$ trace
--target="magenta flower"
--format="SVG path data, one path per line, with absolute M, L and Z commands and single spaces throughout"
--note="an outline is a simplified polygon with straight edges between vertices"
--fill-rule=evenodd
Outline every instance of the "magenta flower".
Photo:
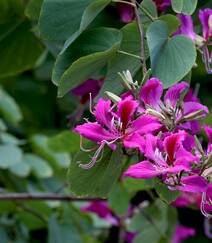
M 79 96 L 80 98 L 80 102 L 81 104 L 85 104 L 90 99 L 90 95 L 91 93 L 91 98 L 94 99 L 96 97 L 100 90 L 103 83 L 103 79 L 97 80 L 93 79 L 89 79 L 87 80 L 75 88 L 71 90 L 71 93 L 76 96 Z
M 77 126 L 75 129 L 75 131 L 84 137 L 101 145 L 96 152 L 92 160 L 88 165 L 79 165 L 84 168 L 90 168 L 96 163 L 96 159 L 103 149 L 105 144 L 109 145 L 112 149 L 116 149 L 114 144 L 117 140 L 121 141 L 126 148 L 137 148 L 143 151 L 143 140 L 142 135 L 158 130 L 162 126 L 159 122 L 158 119 L 150 115 L 142 115 L 135 119 L 134 120 L 134 116 L 138 107 L 138 102 L 134 100 L 130 95 L 124 99 L 119 101 L 117 105 L 117 109 L 115 110 L 115 106 L 111 107 L 111 101 L 109 100 L 100 99 L 95 107 L 94 115 L 97 122 L 86 122 L 85 124 Z
M 208 8 L 207 8 L 203 10 L 200 10 L 199 13 L 199 18 L 201 22 L 202 26 L 203 36 L 206 41 L 209 40 L 210 37 L 212 37 L 212 9 Z
M 157 7 L 157 8 L 160 12 L 164 12 L 171 4 L 171 0 L 153 0 L 155 3 Z
M 203 127 L 208 138 L 208 142 L 209 140 L 208 145 L 207 152 L 208 154 L 212 152 L 212 128 L 210 126 L 206 125 L 204 126 Z
M 135 17 L 134 11 L 134 7 L 129 5 L 129 4 L 122 3 L 118 3 L 117 5 L 117 9 L 119 13 L 121 20 L 124 23 L 129 23 L 133 21 Z
M 194 30 L 192 17 L 188 15 L 178 14 L 177 16 L 181 22 L 181 26 L 178 29 L 174 34 L 175 35 L 183 35 L 188 37 L 192 39 L 192 41 L 195 41 L 195 37 L 196 35 Z
M 195 175 L 184 176 L 181 178 L 180 183 L 181 185 L 174 187 L 178 190 L 183 191 L 196 193 L 199 192 L 205 192 L 207 190 L 208 184 L 204 177 L 194 174 Z
M 108 206 L 107 202 L 99 200 L 98 200 L 88 203 L 86 206 L 82 207 L 81 206 L 81 211 L 85 212 L 89 212 L 94 213 L 99 216 L 98 217 L 103 219 L 110 223 L 112 225 L 118 225 L 118 219 L 114 216 L 113 215 L 111 210 Z
M 184 98 L 183 102 L 183 106 L 178 103 L 183 92 L 189 89 L 189 85 L 185 82 L 181 82 L 176 84 L 172 86 L 167 90 L 163 102 L 161 99 L 163 92 L 163 84 L 159 79 L 155 78 L 150 78 L 141 89 L 139 96 L 142 102 L 145 109 L 150 112 L 154 111 L 158 112 L 163 122 L 168 128 L 172 130 L 176 127 L 179 129 L 186 129 L 190 130 L 194 133 L 197 133 L 199 130 L 198 122 L 195 121 L 195 117 L 189 117 L 194 113 L 198 112 L 196 118 L 201 118 L 208 114 L 209 112 L 207 107 L 202 105 L 198 101 L 194 101 L 194 97 L 190 95 L 186 97 Z M 189 96 L 190 96 L 191 100 L 189 100 Z
M 195 161 L 196 157 L 191 153 L 187 151 L 183 148 L 182 142 L 185 138 L 186 134 L 181 131 L 177 133 L 166 137 L 162 145 L 163 149 L 162 151 L 159 144 L 158 138 L 151 135 L 146 135 L 146 146 L 145 157 L 149 158 L 149 159 L 130 166 L 124 174 L 125 176 L 142 179 L 152 178 L 158 176 L 165 175 L 165 179 L 168 184 L 172 184 L 172 181 L 169 181 L 169 177 L 166 177 L 167 174 L 174 174 L 178 173 L 182 171 L 187 171 L 187 172 L 191 171 L 190 162 Z
M 106 221 L 112 225 L 113 226 L 120 226 L 120 218 L 121 220 L 125 219 L 122 217 L 123 218 L 118 217 L 120 216 L 114 215 L 107 202 L 99 200 L 94 200 L 96 201 L 89 202 L 87 205 L 80 208 L 82 212 L 88 212 L 96 214 L 98 217 Z M 125 242 L 130 243 L 132 243 L 134 238 L 135 237 L 137 233 L 135 232 L 125 232 L 124 237 Z M 130 218 L 132 215 L 132 213 L 130 209 L 129 208 L 127 215 L 124 216 L 125 218 L 126 219 Z
M 175 232 L 173 236 L 172 241 L 171 243 L 181 243 L 186 239 L 189 237 L 194 236 L 195 236 L 196 232 L 195 234 L 195 230 L 194 228 L 190 228 L 180 225 L 178 225 L 175 230 Z

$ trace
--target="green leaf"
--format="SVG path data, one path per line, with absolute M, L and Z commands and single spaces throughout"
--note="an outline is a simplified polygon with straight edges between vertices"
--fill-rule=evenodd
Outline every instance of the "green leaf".
M 75 32 L 79 29 L 80 24 L 82 15 L 85 9 L 93 0 L 61 0 L 57 1 L 53 0 L 44 0 L 41 11 L 39 22 L 39 27 L 42 38 L 49 40 L 57 40 L 61 41 L 65 40 L 71 36 Z
M 181 24 L 180 20 L 175 16 L 170 14 L 165 14 L 167 15 L 161 15 L 159 18 L 159 20 L 165 21 L 168 27 L 168 34 L 170 35 L 176 31 L 177 31 L 178 28 Z
M 141 208 L 139 212 L 138 212 L 132 217 L 130 222 L 127 228 L 128 231 L 137 232 L 139 232 L 136 236 L 133 242 L 140 243 L 138 242 L 146 243 L 151 242 L 155 243 L 164 242 L 171 242 L 171 241 L 173 234 L 173 229 L 175 228 L 176 224 L 176 210 L 173 208 L 169 207 L 160 200 L 159 199 L 149 206 L 150 207 L 145 208 Z
M 31 169 L 29 165 L 29 164 L 26 163 L 22 160 L 21 162 L 13 165 L 9 167 L 10 172 L 11 172 L 17 176 L 20 177 L 27 177 L 30 173 L 30 169 Z
M 181 13 L 189 15 L 192 15 L 196 8 L 197 4 L 198 1 L 196 0 L 172 0 L 171 2 L 173 10 L 177 13 Z
M 0 25 L 0 51 L 1 55 L 0 66 L 0 78 L 15 75 L 17 74 L 35 67 L 36 62 L 43 50 L 42 46 L 39 40 L 35 36 L 32 32 L 30 23 L 26 20 L 27 21 L 19 20 L 10 20 L 10 22 L 5 23 L 2 25 Z
M 150 243 L 148 242 L 154 243 L 158 243 L 160 239 L 160 235 L 154 227 L 150 227 L 148 228 L 144 228 L 141 232 L 137 234 L 133 241 L 133 243 Z
M 48 162 L 44 160 L 38 156 L 33 154 L 28 154 L 30 153 L 26 154 L 25 154 L 23 159 L 24 163 L 28 164 L 31 168 L 32 172 L 39 178 L 47 178 L 52 176 L 53 175 L 53 171 Z
M 0 87 L 0 113 L 6 121 L 15 125 L 16 124 L 20 121 L 22 120 L 22 115 L 21 111 L 13 98 L 2 89 Z
M 7 129 L 6 125 L 2 119 L 0 117 L 0 130 L 1 132 L 5 132 Z
M 76 32 L 71 35 L 65 43 L 63 48 L 61 52 L 62 53 L 76 40 L 79 36 L 89 25 L 102 10 L 112 1 L 110 0 L 95 0 L 89 4 L 85 9 L 82 16 L 79 28 Z
M 127 189 L 127 190 L 132 191 L 144 190 L 148 190 L 154 188 L 155 184 L 155 182 L 152 178 L 152 180 L 148 179 L 149 180 L 139 179 L 140 180 L 128 177 L 125 177 L 123 182 L 124 184 Z
M 10 242 L 9 236 L 8 235 L 7 230 L 2 227 L 0 229 L 0 238 L 2 242 Z
M 180 196 L 180 192 L 178 191 L 172 191 L 167 188 L 167 186 L 160 183 L 161 184 L 157 183 L 155 188 L 157 193 L 162 200 L 169 204 L 174 201 Z
M 30 0 L 27 5 L 25 9 L 25 15 L 32 20 L 36 20 L 36 22 L 39 18 L 40 13 L 42 4 L 43 2 L 43 0 Z
M 90 237 L 90 235 L 84 233 L 79 230 L 80 225 L 74 225 L 66 223 L 59 223 L 55 216 L 56 215 L 52 215 L 49 220 L 48 227 L 48 243 L 68 243 L 72 242 L 77 243 L 85 243 L 83 242 L 90 243 L 96 243 L 96 241 Z
M 59 80 L 58 94 L 60 98 L 65 94 L 71 89 L 75 87 L 80 84 L 87 79 L 93 77 L 94 73 L 98 71 L 106 65 L 116 52 L 119 47 L 121 39 L 121 34 L 119 30 L 108 28 L 99 28 L 97 29 L 93 29 L 82 34 L 73 45 L 70 46 L 63 55 L 58 57 L 53 73 L 53 77 L 54 83 L 58 83 L 58 78 L 61 77 Z M 66 70 L 62 75 L 61 71 Z
M 86 170 L 79 167 L 79 162 L 87 164 L 90 160 L 90 154 L 83 152 L 79 152 L 71 163 L 68 175 L 70 187 L 71 192 L 78 196 L 107 197 L 111 189 L 119 177 L 121 172 L 122 164 L 122 154 L 119 148 L 112 152 L 111 150 L 105 147 L 104 150 L 104 154 L 102 160 L 97 163 L 90 169 Z
M 55 152 L 55 151 L 50 149 L 48 145 L 48 137 L 43 135 L 35 135 L 30 139 L 31 141 L 32 147 L 34 151 L 42 157 L 50 162 L 56 168 L 66 168 L 69 166 L 70 160 L 70 156 L 66 153 L 61 153 Z
M 146 16 L 145 12 L 149 14 L 150 16 L 151 14 L 151 17 L 156 19 L 158 16 L 157 7 L 154 1 L 150 0 L 143 0 L 140 5 L 140 9 L 143 15 L 149 20 L 151 20 Z M 144 24 L 144 21 L 143 22 Z
M 16 18 L 20 16 L 22 14 L 23 10 L 23 5 L 21 1 L 19 0 L 1 0 L 0 3 L 0 23 L 5 22 L 6 22 L 12 18 Z
M 135 75 L 141 66 L 141 62 L 139 59 L 119 53 L 117 53 L 110 61 L 108 67 L 107 73 L 101 90 L 99 96 L 103 96 L 105 91 L 111 91 L 116 94 L 120 94 L 123 89 L 123 83 L 121 78 L 118 74 L 118 72 L 123 72 L 121 71 L 129 70 L 133 76 Z M 126 25 L 121 29 L 121 31 L 123 36 L 120 48 L 121 51 L 123 51 L 136 55 L 140 56 L 140 48 L 139 35 L 137 27 L 135 23 L 131 23 Z
M 6 169 L 15 164 L 21 162 L 22 157 L 23 155 L 21 149 L 20 149 L 17 147 L 10 145 L 0 145 L 0 168 L 5 169 Z
M 0 139 L 1 143 L 6 144 L 14 145 L 18 145 L 20 143 L 19 139 L 18 139 L 14 136 L 8 133 L 3 132 L 1 133 L 0 134 Z
M 49 138 L 48 143 L 49 146 L 52 150 L 60 152 L 72 152 L 70 153 L 78 152 L 79 150 L 80 140 L 80 136 L 77 134 L 73 132 L 69 131 L 64 131 L 60 133 L 53 137 Z
M 147 31 L 147 40 L 149 48 L 150 54 L 152 72 L 153 76 L 154 76 L 162 80 L 165 88 L 166 88 L 179 81 L 190 71 L 195 62 L 196 58 L 196 49 L 194 44 L 191 39 L 184 36 L 180 36 L 168 37 L 168 26 L 164 21 L 158 20 L 150 25 Z
M 129 206 L 130 196 L 128 192 L 125 187 L 120 183 L 116 183 L 118 184 L 115 184 L 109 194 L 109 200 L 108 198 L 109 205 L 114 212 L 118 215 L 124 215 L 127 211 Z

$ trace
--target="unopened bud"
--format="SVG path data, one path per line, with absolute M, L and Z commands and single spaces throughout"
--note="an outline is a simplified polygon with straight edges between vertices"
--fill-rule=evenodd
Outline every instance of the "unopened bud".
M 201 36 L 199 35 L 195 35 L 195 43 L 198 47 L 202 47 L 205 43 L 205 39 Z
M 205 169 L 203 173 L 202 172 L 202 176 L 206 177 L 208 180 L 209 178 L 209 180 L 211 184 L 212 176 L 212 167 L 208 167 L 210 168 Z
M 196 119 L 202 118 L 202 116 L 203 110 L 198 110 L 196 111 L 191 113 L 185 116 L 183 116 L 182 120 L 185 121 L 198 120 Z
M 155 110 L 148 108 L 146 110 L 148 114 L 152 115 L 161 119 L 164 120 L 166 119 L 161 113 Z
M 124 82 L 124 85 L 128 88 L 126 89 L 132 90 L 136 88 L 137 86 L 138 88 L 138 84 L 137 81 L 134 82 L 131 74 L 129 70 L 125 71 L 124 70 L 121 74 L 120 72 L 118 73 L 121 77 Z
M 111 92 L 107 91 L 105 91 L 105 93 L 109 99 L 113 101 L 115 103 L 117 103 L 121 101 L 121 98 L 120 97 L 116 95 Z
M 195 143 L 197 148 L 201 154 L 203 157 L 204 155 L 204 151 L 200 142 L 198 138 L 196 137 L 198 136 L 194 136 L 195 140 Z

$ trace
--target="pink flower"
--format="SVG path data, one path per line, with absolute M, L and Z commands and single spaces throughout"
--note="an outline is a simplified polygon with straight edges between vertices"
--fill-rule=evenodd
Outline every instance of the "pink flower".
M 145 160 L 136 164 L 132 165 L 125 171 L 124 176 L 132 177 L 141 179 L 145 179 L 163 175 L 180 173 L 179 172 L 183 171 L 191 171 L 190 162 L 195 161 L 196 157 L 189 152 L 184 149 L 181 142 L 185 139 L 186 134 L 180 131 L 178 133 L 167 136 L 164 140 L 163 145 L 163 151 L 158 144 L 158 138 L 151 135 L 146 135 L 146 143 L 145 156 L 151 160 Z M 169 178 L 164 177 L 169 181 Z
M 207 190 L 208 184 L 204 177 L 194 174 L 195 175 L 183 176 L 180 181 L 181 185 L 174 187 L 178 190 L 183 191 L 196 193 L 201 192 L 205 192 Z
M 122 3 L 118 3 L 117 5 L 117 9 L 119 13 L 121 20 L 124 23 L 129 23 L 133 21 L 135 17 L 134 11 L 134 7 L 129 5 L 129 4 Z
M 157 7 L 157 8 L 160 12 L 164 12 L 171 4 L 171 0 L 153 0 L 155 3 Z
M 161 99 L 163 92 L 163 84 L 159 79 L 155 78 L 150 78 L 140 90 L 139 97 L 143 103 L 145 110 L 150 108 L 160 113 L 163 118 L 163 121 L 167 127 L 172 129 L 176 127 L 179 129 L 186 129 L 191 130 L 194 134 L 198 132 L 200 128 L 198 121 L 194 119 L 190 121 L 184 120 L 183 117 L 186 117 L 191 114 L 199 111 L 198 118 L 204 116 L 209 113 L 208 108 L 204 106 L 194 99 L 194 95 L 185 96 L 183 103 L 183 107 L 180 107 L 178 103 L 183 92 L 189 89 L 188 83 L 182 82 L 175 84 L 166 91 L 163 102 Z M 191 98 L 189 101 L 189 97 Z
M 181 26 L 178 29 L 174 34 L 175 35 L 183 35 L 188 37 L 192 39 L 192 41 L 195 41 L 195 37 L 196 35 L 194 31 L 193 22 L 192 17 L 188 15 L 178 14 L 177 16 L 181 22 Z
M 89 102 L 90 95 L 91 93 L 91 98 L 94 99 L 96 97 L 100 90 L 103 83 L 103 79 L 98 80 L 92 79 L 88 79 L 83 83 L 79 85 L 75 88 L 71 90 L 71 93 L 76 96 L 79 96 L 80 98 L 80 102 L 81 104 L 85 104 L 88 100 Z
M 181 243 L 186 239 L 189 237 L 194 236 L 195 236 L 196 232 L 195 234 L 195 230 L 194 228 L 190 228 L 180 225 L 178 225 L 175 230 L 175 232 L 172 239 L 172 243 Z
M 209 40 L 210 37 L 212 37 L 212 9 L 208 8 L 207 8 L 203 10 L 200 10 L 199 13 L 199 18 L 201 22 L 202 26 L 203 36 L 206 41 Z
M 112 149 L 116 149 L 114 144 L 117 140 L 121 141 L 126 148 L 137 148 L 143 151 L 143 140 L 142 135 L 158 130 L 162 126 L 159 122 L 157 118 L 149 115 L 142 115 L 135 119 L 134 120 L 134 116 L 138 107 L 138 102 L 134 100 L 131 96 L 124 99 L 119 101 L 117 105 L 117 109 L 115 110 L 115 106 L 111 107 L 111 101 L 109 100 L 100 99 L 95 107 L 94 115 L 97 122 L 87 122 L 82 125 L 78 125 L 75 129 L 75 131 L 84 137 L 101 145 L 100 146 L 95 155 L 93 159 L 85 168 L 90 168 L 96 163 L 96 159 L 101 152 L 105 144 L 109 145 Z
M 202 129 L 204 129 L 206 134 L 208 138 L 208 142 L 209 140 L 208 145 L 207 152 L 208 154 L 212 152 L 212 128 L 210 126 L 206 125 L 202 127 L 204 128 Z
M 118 225 L 118 219 L 114 216 L 113 215 L 111 210 L 108 206 L 107 202 L 99 200 L 98 200 L 88 203 L 86 206 L 82 207 L 81 206 L 81 211 L 85 212 L 89 212 L 94 213 L 99 216 L 98 217 L 103 219 L 107 221 L 111 224 L 114 225 Z

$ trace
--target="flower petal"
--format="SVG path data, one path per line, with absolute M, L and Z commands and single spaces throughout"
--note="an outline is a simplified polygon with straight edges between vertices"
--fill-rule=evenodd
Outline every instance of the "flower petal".
M 194 30 L 192 17 L 190 15 L 178 14 L 177 16 L 180 21 L 181 21 L 181 25 L 178 29 L 174 34 L 175 35 L 183 35 L 188 37 L 192 39 L 193 42 L 195 39 L 196 34 L 195 34 Z
M 184 240 L 191 236 L 195 236 L 196 234 L 195 229 L 193 228 L 189 228 L 184 226 L 178 225 L 176 228 L 176 229 L 171 242 L 174 243 L 180 243 L 184 242 Z
M 159 172 L 156 170 L 156 166 L 154 166 L 151 162 L 147 161 L 143 161 L 136 164 L 129 166 L 129 168 L 125 171 L 124 176 L 136 178 L 141 179 L 146 179 L 155 177 L 161 174 L 161 172 Z
M 176 189 L 179 190 L 184 191 L 197 193 L 200 192 L 205 192 L 207 189 L 207 182 L 204 177 L 203 177 L 196 175 L 192 175 L 190 176 L 185 176 L 181 178 L 181 182 L 182 186 L 176 186 Z
M 206 125 L 204 126 L 203 127 L 205 132 L 208 138 L 209 142 L 209 144 L 212 144 L 212 128 L 210 126 Z
M 208 107 L 207 107 L 203 105 L 198 102 L 185 102 L 184 105 L 184 115 L 187 115 L 196 111 L 201 110 L 202 110 L 202 115 L 205 115 L 209 113 Z
M 127 4 L 122 3 L 118 3 L 117 6 L 118 11 L 120 15 L 122 22 L 127 23 L 131 23 L 129 22 L 133 21 L 134 17 L 134 11 L 133 7 Z
M 139 94 L 139 98 L 143 101 L 145 105 L 148 105 L 155 109 L 160 110 L 159 103 L 160 103 L 160 99 L 162 95 L 163 91 L 163 85 L 161 81 L 159 79 L 155 78 L 152 78 L 148 80 L 147 81 L 141 89 Z
M 140 134 L 145 134 L 150 133 L 156 131 L 162 127 L 162 125 L 156 117 L 149 115 L 142 115 L 136 119 L 132 124 L 132 131 L 135 131 L 139 133 Z
M 93 100 L 97 95 L 102 85 L 103 81 L 103 79 L 98 80 L 90 79 L 89 79 L 87 80 L 73 89 L 72 88 L 71 93 L 75 95 L 76 96 L 80 96 L 81 98 L 81 102 L 82 104 L 86 103 L 89 99 L 89 94 L 90 92 Z
M 73 130 L 78 133 L 84 137 L 95 142 L 101 142 L 105 140 L 108 141 L 112 140 L 116 138 L 118 138 L 117 137 L 109 132 L 103 128 L 98 123 L 94 122 L 94 123 L 89 122 L 82 125 L 79 125 Z
M 166 106 L 172 106 L 170 107 L 175 108 L 177 103 L 177 101 L 179 101 L 180 96 L 184 90 L 188 88 L 189 87 L 188 83 L 184 82 L 179 82 L 181 83 L 178 83 L 174 85 L 168 89 L 165 95 L 164 100 L 166 104 Z
M 122 129 L 124 130 L 126 129 L 128 124 L 132 117 L 138 106 L 138 102 L 134 100 L 130 97 L 130 96 L 122 100 L 118 103 L 118 111 L 117 113 L 121 120 L 122 124 Z
M 211 18 L 212 14 L 212 9 L 208 8 L 204 9 L 199 11 L 199 18 L 201 22 L 202 25 L 203 35 L 206 41 L 207 40 L 212 36 L 212 27 L 211 27 L 209 22 L 212 17 Z
M 158 139 L 157 137 L 150 134 L 147 134 L 146 136 L 145 151 L 145 156 L 148 158 L 153 160 L 153 162 L 156 158 L 155 157 L 155 153 Z
M 111 126 L 112 115 L 110 111 L 111 107 L 111 101 L 109 100 L 105 100 L 101 98 L 97 101 L 99 102 L 96 104 L 94 113 L 97 121 L 102 125 L 107 127 L 110 128 Z
M 173 134 L 165 138 L 164 142 L 164 146 L 166 151 L 168 155 L 169 162 L 173 164 L 173 163 L 175 159 L 176 152 L 179 147 L 181 142 L 185 139 L 186 135 L 186 133 L 182 131 L 179 132 L 174 134 Z
M 137 133 L 134 133 L 130 134 L 131 135 L 125 137 L 123 141 L 125 147 L 128 148 L 138 148 L 143 154 L 145 146 L 145 142 L 144 137 L 141 136 Z

